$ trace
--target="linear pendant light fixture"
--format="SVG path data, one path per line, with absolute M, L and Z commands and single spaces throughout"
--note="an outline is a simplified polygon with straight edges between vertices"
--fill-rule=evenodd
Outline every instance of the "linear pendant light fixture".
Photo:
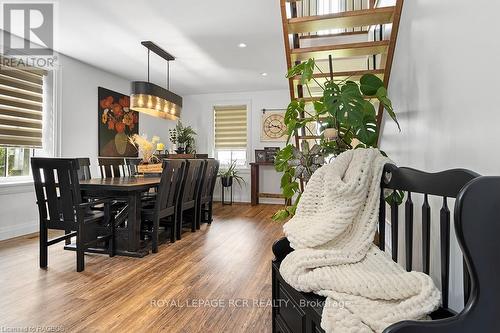
M 175 58 L 156 44 L 150 41 L 144 41 L 140 43 L 148 49 L 148 81 L 133 81 L 131 85 L 130 108 L 135 111 L 147 114 L 155 117 L 172 120 L 176 120 L 180 118 L 182 106 L 182 97 L 170 91 L 169 86 L 170 81 L 169 76 L 169 62 L 175 60 Z M 149 82 L 150 74 L 149 62 L 150 54 L 150 50 L 167 61 L 167 89 Z

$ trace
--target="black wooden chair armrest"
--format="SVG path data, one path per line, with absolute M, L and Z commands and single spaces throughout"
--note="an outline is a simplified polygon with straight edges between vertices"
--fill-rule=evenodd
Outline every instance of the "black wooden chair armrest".
M 284 237 L 280 239 L 276 241 L 275 241 L 272 247 L 272 250 L 275 256 L 274 262 L 275 261 L 281 262 L 288 254 L 294 251 L 292 247 L 291 249 L 290 243 L 286 237 Z

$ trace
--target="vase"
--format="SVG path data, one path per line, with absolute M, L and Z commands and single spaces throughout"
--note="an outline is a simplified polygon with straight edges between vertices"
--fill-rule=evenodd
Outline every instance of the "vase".
M 179 148 L 175 149 L 175 152 L 178 154 L 183 154 L 185 151 L 184 147 L 177 147 Z
M 223 187 L 231 187 L 233 183 L 233 177 L 231 176 L 227 177 L 221 177 L 221 182 Z
M 116 149 L 118 153 L 118 154 L 123 155 L 125 154 L 128 142 L 128 136 L 123 133 L 117 133 L 115 136 L 114 140 Z

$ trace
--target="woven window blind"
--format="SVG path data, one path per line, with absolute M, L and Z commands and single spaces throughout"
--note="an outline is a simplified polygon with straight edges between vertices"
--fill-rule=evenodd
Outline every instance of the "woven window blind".
M 215 119 L 215 149 L 247 149 L 247 110 L 246 106 L 239 106 L 218 106 L 214 107 Z
M 10 146 L 32 148 L 42 148 L 42 120 L 43 98 L 43 78 L 46 73 L 45 71 L 33 68 L 25 68 L 21 69 L 2 65 L 0 67 L 0 146 Z

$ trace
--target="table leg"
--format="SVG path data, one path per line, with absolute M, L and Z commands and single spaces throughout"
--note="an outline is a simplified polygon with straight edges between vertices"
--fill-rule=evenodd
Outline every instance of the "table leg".
M 251 167 L 251 205 L 258 205 L 259 203 L 259 165 L 255 164 L 252 164 Z
M 140 245 L 140 239 L 141 209 L 141 205 L 140 192 L 131 192 L 128 196 L 128 220 L 127 224 L 128 234 L 128 251 L 135 252 L 139 249 Z

